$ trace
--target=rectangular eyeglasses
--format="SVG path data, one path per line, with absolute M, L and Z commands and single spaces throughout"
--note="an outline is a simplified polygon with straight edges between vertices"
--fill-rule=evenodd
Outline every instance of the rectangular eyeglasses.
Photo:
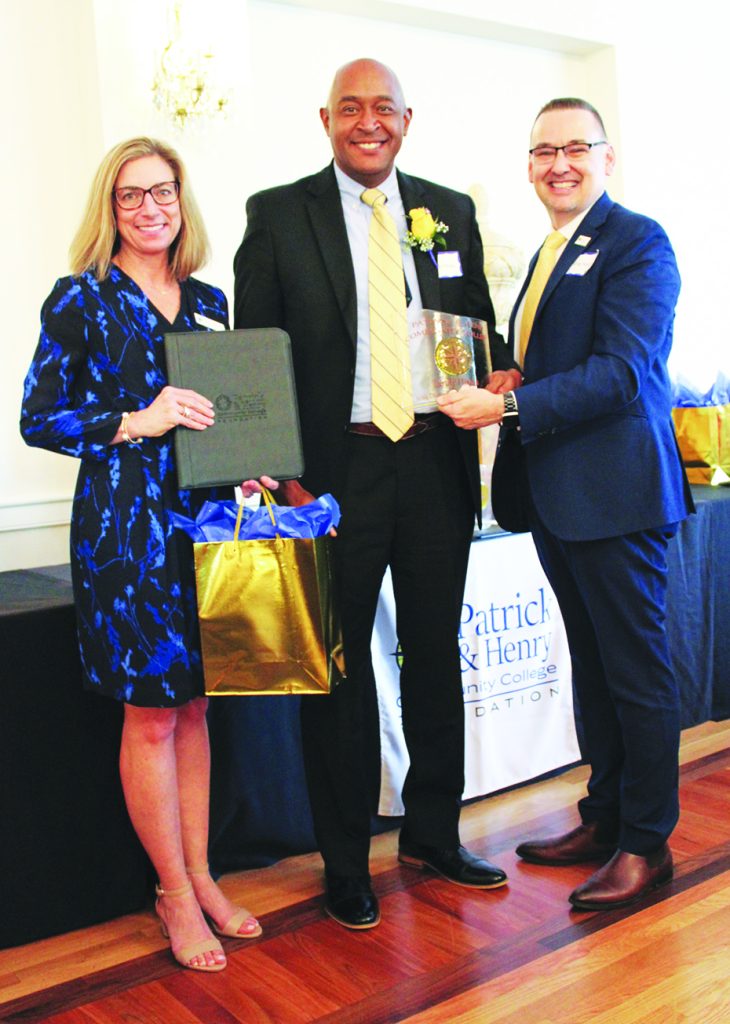
M 558 152 L 563 151 L 567 160 L 581 160 L 587 157 L 593 147 L 608 144 L 606 139 L 590 143 L 586 142 L 572 142 L 562 146 L 550 146 L 540 145 L 529 150 L 529 154 L 539 163 L 551 163 L 556 159 Z
M 137 209 L 143 205 L 146 194 L 150 194 L 156 204 L 163 206 L 172 204 L 177 200 L 179 192 L 179 181 L 169 181 L 156 184 L 146 189 L 139 187 L 132 186 L 117 188 L 111 192 L 119 208 L 127 210 Z

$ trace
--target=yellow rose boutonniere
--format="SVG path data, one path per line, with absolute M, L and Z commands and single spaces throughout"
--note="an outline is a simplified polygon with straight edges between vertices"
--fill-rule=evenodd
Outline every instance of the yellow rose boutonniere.
M 410 227 L 405 236 L 405 243 L 412 248 L 417 248 L 421 251 L 429 253 L 432 261 L 436 262 L 432 251 L 435 244 L 445 248 L 446 244 L 444 236 L 448 230 L 448 226 L 434 217 L 428 208 L 422 207 L 412 209 L 407 213 L 410 221 Z

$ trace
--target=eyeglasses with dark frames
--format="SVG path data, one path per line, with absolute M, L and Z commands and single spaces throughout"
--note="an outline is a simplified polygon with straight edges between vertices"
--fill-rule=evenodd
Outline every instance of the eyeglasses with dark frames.
M 594 142 L 572 142 L 562 146 L 551 146 L 539 145 L 529 150 L 529 154 L 539 163 L 552 163 L 557 157 L 558 152 L 562 151 L 568 160 L 578 160 L 585 159 L 594 147 L 608 144 L 607 140 L 601 140 Z
M 146 189 L 134 186 L 128 186 L 112 189 L 112 195 L 120 209 L 131 210 L 139 208 L 143 205 L 146 194 L 150 194 L 157 205 L 164 206 L 173 204 L 177 200 L 179 193 L 179 182 L 175 180 L 156 184 Z

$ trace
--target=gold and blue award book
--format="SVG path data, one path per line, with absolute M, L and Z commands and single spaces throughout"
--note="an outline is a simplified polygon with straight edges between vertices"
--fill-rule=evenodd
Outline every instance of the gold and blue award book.
M 294 479 L 305 471 L 289 335 L 278 327 L 221 331 L 169 333 L 164 337 L 169 383 L 175 386 L 195 390 L 213 402 L 216 423 L 202 432 L 179 426 L 175 430 L 175 446 L 179 483 L 182 488 L 236 484 L 265 475 L 280 479 Z

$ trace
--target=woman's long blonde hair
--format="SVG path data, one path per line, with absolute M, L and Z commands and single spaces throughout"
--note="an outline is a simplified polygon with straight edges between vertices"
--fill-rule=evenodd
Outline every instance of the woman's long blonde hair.
M 181 217 L 181 227 L 168 252 L 171 270 L 177 281 L 186 279 L 207 261 L 209 254 L 209 241 L 200 212 L 189 185 L 184 165 L 176 151 L 162 142 L 146 137 L 138 137 L 119 144 L 104 157 L 95 175 L 83 219 L 71 244 L 69 254 L 71 271 L 75 276 L 90 270 L 99 282 L 108 276 L 112 259 L 119 247 L 113 204 L 112 191 L 124 164 L 141 157 L 158 155 L 169 164 L 179 184 L 179 198 Z

